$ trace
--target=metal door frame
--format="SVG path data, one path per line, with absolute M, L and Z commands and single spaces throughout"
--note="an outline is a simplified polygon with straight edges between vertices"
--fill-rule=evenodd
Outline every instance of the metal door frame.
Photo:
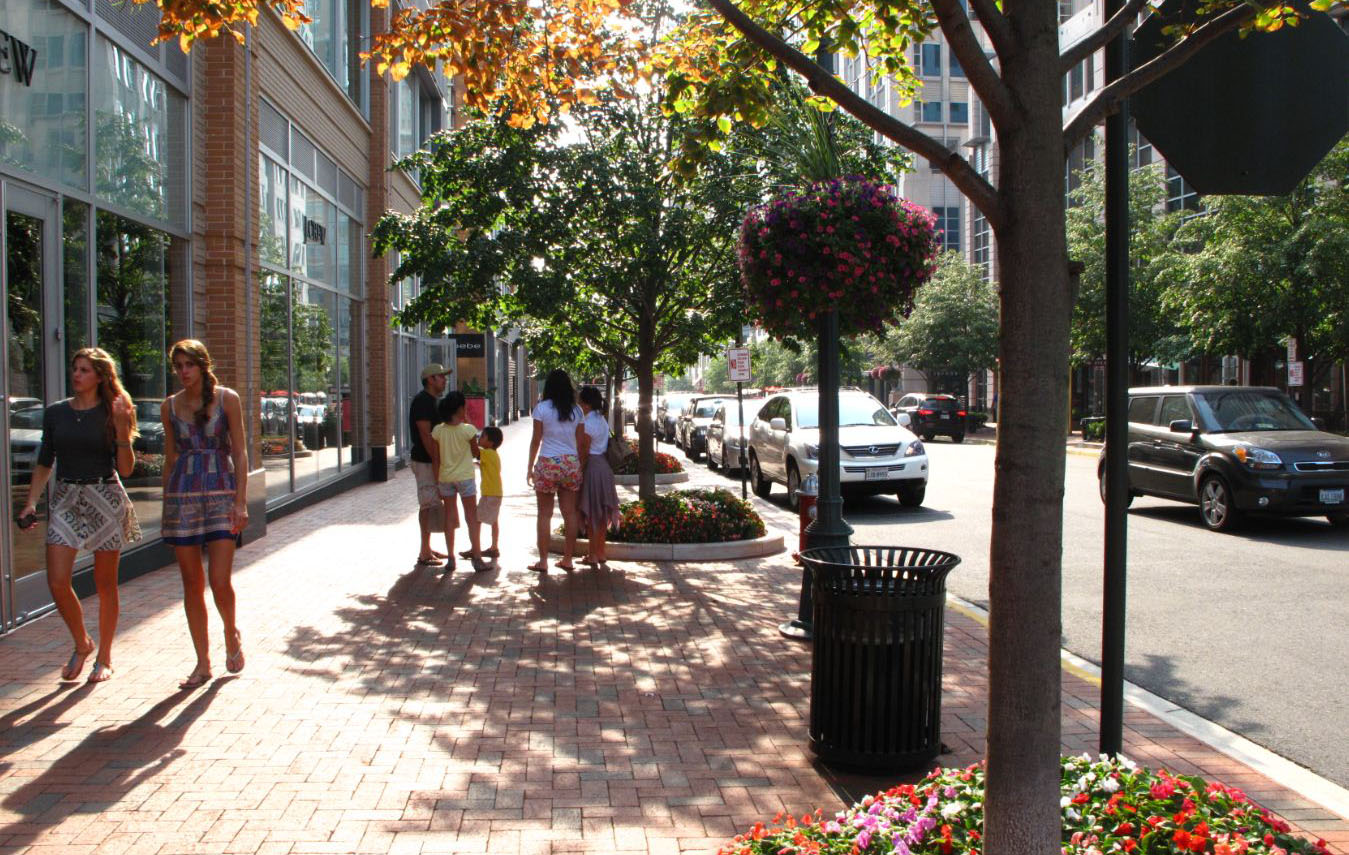
M 40 219 L 43 223 L 43 256 L 42 321 L 44 404 L 55 400 L 63 389 L 64 368 L 61 349 L 62 323 L 61 253 L 62 241 L 59 195 L 0 176 L 0 208 L 6 221 L 0 229 L 0 256 L 5 260 L 0 266 L 0 328 L 8 332 L 8 265 L 7 218 L 10 211 Z M 5 453 L 0 459 L 0 482 L 5 485 L 5 495 L 0 500 L 0 508 L 5 514 L 0 535 L 0 563 L 5 568 L 0 578 L 0 632 L 5 632 L 51 609 L 53 604 L 44 579 L 35 584 L 31 576 L 21 588 L 15 575 L 13 545 L 10 541 L 11 519 L 16 509 L 12 507 L 12 489 L 9 454 Z M 8 387 L 9 367 L 8 360 L 9 340 L 0 351 L 0 404 L 4 404 L 0 432 L 5 448 L 9 449 Z

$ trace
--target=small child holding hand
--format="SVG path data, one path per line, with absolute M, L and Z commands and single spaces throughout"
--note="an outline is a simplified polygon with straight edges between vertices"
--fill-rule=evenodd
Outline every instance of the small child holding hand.
M 482 553 L 490 559 L 499 558 L 499 528 L 498 519 L 503 497 L 500 456 L 497 451 L 503 440 L 503 433 L 499 427 L 489 426 L 484 428 L 477 440 L 479 449 L 480 477 L 479 497 L 477 507 L 479 524 L 491 526 L 491 546 Z M 469 552 L 461 552 L 461 557 L 469 557 Z

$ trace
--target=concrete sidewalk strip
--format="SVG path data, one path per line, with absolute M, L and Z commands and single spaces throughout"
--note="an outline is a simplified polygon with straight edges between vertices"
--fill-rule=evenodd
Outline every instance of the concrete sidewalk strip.
M 57 672 L 69 653 L 69 636 L 51 615 L 0 640 L 0 853 L 570 853 L 711 853 L 733 835 L 779 811 L 841 810 L 850 788 L 898 783 L 845 779 L 814 764 L 806 745 L 810 648 L 779 637 L 776 625 L 795 613 L 800 571 L 787 555 L 700 564 L 610 562 L 611 569 L 534 575 L 534 499 L 509 480 L 522 466 L 529 423 L 508 428 L 507 496 L 503 507 L 500 568 L 487 574 L 416 567 L 415 499 L 410 474 L 355 489 L 270 524 L 268 535 L 239 552 L 235 580 L 248 668 L 239 676 L 223 676 L 223 641 L 213 638 L 217 678 L 195 693 L 175 688 L 192 666 L 177 573 L 170 567 L 124 585 L 113 681 L 101 685 L 59 684 Z M 1136 707 L 1129 709 L 1126 742 L 1134 759 L 1235 784 L 1340 852 L 1349 852 L 1349 823 Z M 943 712 L 944 766 L 976 762 L 984 746 L 987 634 L 977 620 L 948 609 Z M 1079 753 L 1095 744 L 1096 690 L 1088 680 L 1064 671 L 1064 749 Z M 789 530 L 784 511 L 769 526 Z

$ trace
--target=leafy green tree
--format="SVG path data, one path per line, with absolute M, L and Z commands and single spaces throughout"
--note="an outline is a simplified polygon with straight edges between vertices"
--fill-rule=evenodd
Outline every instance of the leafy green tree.
M 1300 357 L 1306 361 L 1309 386 L 1318 385 L 1337 361 L 1349 359 L 1349 184 L 1349 141 L 1342 141 L 1294 191 L 1286 197 L 1210 197 L 1206 214 L 1189 220 L 1179 229 L 1178 240 L 1194 250 L 1174 257 L 1163 299 L 1163 308 L 1176 314 L 1198 351 L 1211 354 L 1235 354 L 1251 359 L 1289 337 L 1297 338 Z
M 744 209 L 757 197 L 760 182 L 754 172 L 729 152 L 714 158 L 705 173 L 693 181 L 674 181 L 665 166 L 672 156 L 673 123 L 650 104 L 609 102 L 573 113 L 581 140 L 561 143 L 551 128 L 514 129 L 504 122 L 480 121 L 434 139 L 429 149 L 407 159 L 422 177 L 422 207 L 412 215 L 386 214 L 373 232 L 377 252 L 398 250 L 401 263 L 390 279 L 421 275 L 423 292 L 398 315 L 399 322 L 449 326 L 460 319 L 486 329 L 532 318 L 524 328 L 531 346 L 555 353 L 591 353 L 605 365 L 620 364 L 638 379 L 641 495 L 655 496 L 651 404 L 656 372 L 678 370 L 728 337 L 744 317 L 733 250 L 736 227 Z
M 981 269 L 968 263 L 957 253 L 947 251 L 939 260 L 937 270 L 930 281 L 918 290 L 913 311 L 881 340 L 878 349 L 881 356 L 895 364 L 906 364 L 927 374 L 946 372 L 966 377 L 975 372 L 992 368 L 996 363 L 998 332 L 998 306 L 997 295 L 991 283 L 985 281 Z
M 1135 369 L 1152 358 L 1174 358 L 1183 356 L 1182 332 L 1173 314 L 1161 304 L 1173 258 L 1172 242 L 1183 214 L 1164 210 L 1167 191 L 1162 165 L 1156 164 L 1133 170 L 1129 181 L 1130 220 L 1129 345 L 1130 362 Z M 1093 164 L 1077 173 L 1080 183 L 1069 195 L 1073 205 L 1066 211 L 1069 257 L 1083 264 L 1071 331 L 1072 361 L 1077 365 L 1105 356 L 1105 296 L 1104 171 L 1099 164 Z

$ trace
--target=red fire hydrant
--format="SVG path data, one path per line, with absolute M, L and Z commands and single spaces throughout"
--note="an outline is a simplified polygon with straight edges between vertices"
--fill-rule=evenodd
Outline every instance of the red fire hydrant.
M 815 518 L 817 513 L 816 504 L 819 490 L 818 485 L 818 476 L 814 473 L 810 473 L 802 482 L 798 488 L 797 495 L 799 514 L 799 548 L 796 556 L 799 562 L 799 552 L 807 548 L 807 536 L 806 529 Z

